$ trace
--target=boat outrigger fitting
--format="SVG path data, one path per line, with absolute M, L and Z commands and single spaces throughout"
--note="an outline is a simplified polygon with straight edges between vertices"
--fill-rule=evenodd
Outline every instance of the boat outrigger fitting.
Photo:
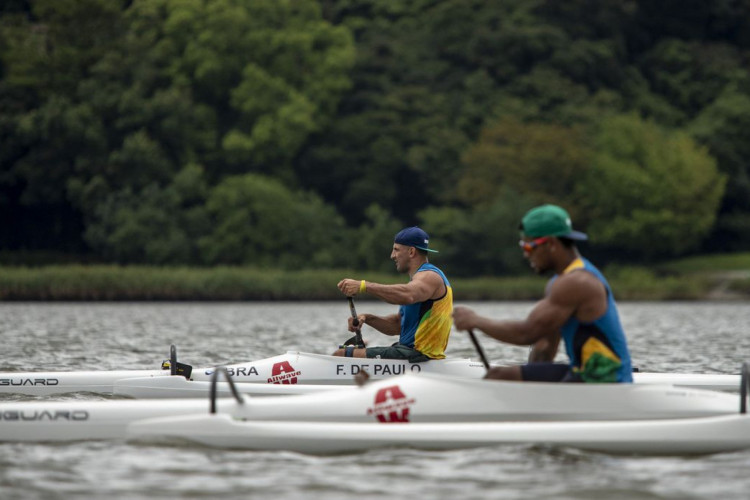
M 193 366 L 177 362 L 176 347 L 173 343 L 170 347 L 170 356 L 169 360 L 164 360 L 162 363 L 162 370 L 170 370 L 170 375 L 179 375 L 184 377 L 188 380 L 191 380 L 191 377 Z

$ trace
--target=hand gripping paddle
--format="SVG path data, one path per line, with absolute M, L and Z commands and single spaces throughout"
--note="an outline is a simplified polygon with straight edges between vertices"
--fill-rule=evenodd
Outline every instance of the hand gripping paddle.
M 353 297 L 348 297 L 348 299 L 350 310 L 353 320 L 353 325 L 356 329 L 355 331 L 355 335 L 344 342 L 344 346 L 354 345 L 358 348 L 364 348 L 365 344 L 362 338 L 361 333 L 361 329 L 360 324 L 353 301 Z

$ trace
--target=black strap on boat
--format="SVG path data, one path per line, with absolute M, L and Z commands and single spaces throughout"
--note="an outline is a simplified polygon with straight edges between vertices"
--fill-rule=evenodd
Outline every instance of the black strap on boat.
M 748 385 L 750 382 L 750 368 L 747 362 L 743 362 L 741 369 L 740 392 L 740 413 L 743 414 L 747 413 L 747 407 Z
M 479 356 L 485 367 L 487 371 L 490 369 L 490 365 L 484 351 L 475 334 L 473 329 L 469 329 L 468 332 L 470 338 L 474 346 L 477 351 Z
M 168 361 L 166 359 L 162 364 L 162 369 L 170 369 L 170 375 L 179 375 L 184 377 L 189 381 L 191 376 L 193 367 L 190 365 L 184 364 L 177 361 L 176 346 L 171 344 L 170 349 L 170 357 Z
M 170 347 L 170 375 L 176 375 L 177 373 L 177 364 L 176 347 L 173 343 Z
M 223 373 L 234 397 L 238 404 L 244 404 L 244 400 L 241 395 L 240 395 L 232 378 L 229 374 L 227 368 L 222 366 L 216 368 L 212 375 L 210 390 L 210 414 L 216 414 L 216 387 L 218 379 L 220 373 Z

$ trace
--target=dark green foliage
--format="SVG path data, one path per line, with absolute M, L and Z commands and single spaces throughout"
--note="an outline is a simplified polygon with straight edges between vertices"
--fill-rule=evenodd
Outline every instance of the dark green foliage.
M 728 178 L 725 195 L 712 236 L 707 243 L 708 248 L 717 251 L 742 250 L 750 247 L 750 168 L 750 86 L 746 80 L 743 85 L 729 87 L 711 105 L 704 108 L 691 125 L 690 130 L 697 139 L 708 146 L 711 153 L 717 160 L 720 169 Z
M 683 132 L 671 132 L 633 115 L 613 117 L 602 122 L 600 131 L 595 139 L 595 154 L 590 166 L 582 176 L 576 190 L 584 218 L 579 221 L 587 226 L 593 243 L 635 256 L 648 259 L 681 256 L 696 248 L 713 227 L 726 180 L 717 170 L 716 161 Z
M 278 266 L 291 268 L 316 267 L 332 267 L 350 264 L 346 260 L 349 252 L 343 247 L 345 230 L 343 221 L 333 208 L 326 205 L 314 194 L 290 191 L 277 180 L 255 174 L 247 174 L 226 178 L 208 194 L 206 209 L 211 219 L 211 227 L 197 243 L 204 261 L 210 264 L 241 264 L 268 267 Z
M 522 215 L 534 205 L 519 193 L 511 189 L 505 188 L 500 190 L 493 201 L 470 210 L 464 210 L 453 208 L 434 208 L 423 211 L 420 215 L 425 221 L 424 227 L 430 227 L 431 243 L 441 251 L 430 260 L 456 276 L 491 275 L 517 274 L 527 268 L 517 244 L 520 238 L 518 226 Z
M 458 275 L 514 273 L 524 266 L 515 244 L 517 220 L 526 208 L 543 201 L 564 204 L 578 223 L 591 231 L 595 253 L 621 259 L 652 259 L 708 250 L 748 250 L 750 235 L 750 125 L 750 5 L 747 1 L 545 0 L 110 0 L 10 0 L 0 6 L 0 248 L 15 253 L 61 252 L 91 259 L 121 263 L 306 267 L 353 266 L 392 272 L 391 237 L 404 225 L 422 224 L 442 250 L 434 261 Z

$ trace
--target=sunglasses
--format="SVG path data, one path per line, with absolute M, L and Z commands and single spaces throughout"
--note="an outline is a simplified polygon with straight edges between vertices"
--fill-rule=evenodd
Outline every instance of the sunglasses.
M 530 241 L 520 240 L 519 245 L 523 250 L 525 252 L 529 253 L 533 251 L 536 247 L 543 244 L 549 240 L 549 237 L 541 237 Z

